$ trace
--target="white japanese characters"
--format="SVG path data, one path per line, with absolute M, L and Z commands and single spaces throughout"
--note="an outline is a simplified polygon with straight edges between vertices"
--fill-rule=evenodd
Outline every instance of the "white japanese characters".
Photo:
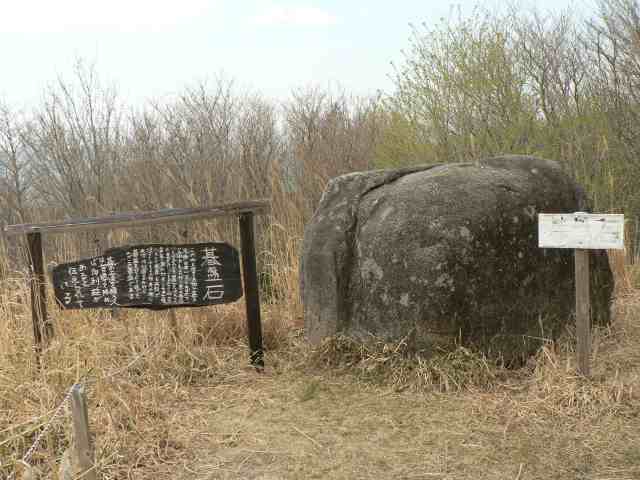
M 204 262 L 207 268 L 206 283 L 206 291 L 203 300 L 218 300 L 223 298 L 224 294 L 224 286 L 221 273 L 222 265 L 216 253 L 214 246 L 205 249 L 205 255 Z

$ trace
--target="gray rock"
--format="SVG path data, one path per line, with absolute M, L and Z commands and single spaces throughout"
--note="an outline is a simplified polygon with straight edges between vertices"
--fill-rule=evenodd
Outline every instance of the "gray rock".
M 458 338 L 509 359 L 521 358 L 539 346 L 539 338 L 555 338 L 574 318 L 574 271 L 572 250 L 540 249 L 537 245 L 537 213 L 588 211 L 588 205 L 582 189 L 554 162 L 526 156 L 504 156 L 485 160 L 477 164 L 451 164 L 348 174 L 332 180 L 324 193 L 319 206 L 305 232 L 301 262 L 301 287 L 307 337 L 313 344 L 338 333 L 365 340 L 370 335 L 391 340 L 409 337 L 427 345 L 443 338 Z M 608 322 L 613 280 L 605 254 L 592 254 L 592 277 L 593 317 L 595 322 Z

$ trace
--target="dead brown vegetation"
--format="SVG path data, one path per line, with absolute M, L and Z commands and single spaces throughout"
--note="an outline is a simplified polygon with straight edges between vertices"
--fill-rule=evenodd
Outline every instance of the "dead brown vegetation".
M 638 475 L 640 443 L 637 438 L 640 377 L 640 297 L 635 290 L 618 299 L 614 325 L 594 331 L 593 378 L 586 381 L 575 374 L 572 331 L 560 342 L 547 344 L 524 368 L 509 371 L 462 347 L 425 356 L 409 350 L 403 342 L 392 344 L 375 342 L 363 347 L 338 338 L 311 350 L 302 340 L 299 321 L 290 305 L 268 305 L 265 311 L 266 372 L 260 375 L 248 366 L 242 305 L 178 312 L 179 335 L 176 339 L 165 314 L 130 311 L 113 320 L 107 312 L 54 313 L 57 336 L 42 356 L 46 368 L 39 370 L 34 363 L 28 306 L 14 303 L 16 289 L 24 288 L 23 278 L 14 278 L 12 288 L 3 288 L 0 370 L 0 440 L 1 476 L 7 476 L 48 420 L 70 386 L 81 378 L 87 384 L 91 425 L 95 433 L 98 469 L 103 478 L 312 478 L 378 478 L 392 475 L 401 478 L 518 478 L 570 478 L 633 479 Z M 54 421 L 32 461 L 48 479 L 55 475 L 57 464 L 70 440 L 69 411 Z
M 394 100 L 356 99 L 312 89 L 296 91 L 284 106 L 238 90 L 226 78 L 191 87 L 169 101 L 152 103 L 138 112 L 124 107 L 113 89 L 103 86 L 92 68 L 80 64 L 73 81 L 62 80 L 49 90 L 42 105 L 33 112 L 19 112 L 0 105 L 0 199 L 4 223 L 14 223 L 170 207 L 200 206 L 252 198 L 270 198 L 273 213 L 259 222 L 257 231 L 267 368 L 263 375 L 248 367 L 243 305 L 178 311 L 178 335 L 163 314 L 129 310 L 114 318 L 104 311 L 61 312 L 50 302 L 56 336 L 42 354 L 43 368 L 35 366 L 23 244 L 0 241 L 0 478 L 9 477 L 74 382 L 86 382 L 99 474 L 106 479 L 187 478 L 274 478 L 609 479 L 640 479 L 640 382 L 640 267 L 627 264 L 635 255 L 610 257 L 617 282 L 616 317 L 612 325 L 593 332 L 593 376 L 589 381 L 575 375 L 573 330 L 568 329 L 560 340 L 548 343 L 522 368 L 509 370 L 460 344 L 443 351 L 422 352 L 405 342 L 389 343 L 374 339 L 364 346 L 338 337 L 313 350 L 304 343 L 298 291 L 298 253 L 302 232 L 329 178 L 350 171 L 411 163 L 465 160 L 495 153 L 533 153 L 558 159 L 589 188 L 600 211 L 625 210 L 634 221 L 638 211 L 637 176 L 638 51 L 630 0 L 607 0 L 588 38 L 567 19 L 527 18 L 509 37 L 500 35 L 514 23 L 464 22 L 431 45 L 416 36 L 421 58 L 438 60 L 441 52 L 460 55 L 458 64 L 420 65 L 439 74 L 434 91 L 420 89 L 421 108 L 399 85 Z M 89 256 L 113 246 L 156 241 L 173 242 L 219 240 L 237 244 L 236 224 L 221 221 L 156 228 L 120 230 L 101 235 L 63 235 L 44 238 L 47 261 L 59 262 Z M 52 423 L 31 461 L 44 478 L 56 478 L 57 466 L 70 441 L 69 411 L 65 409 Z M 520 51 L 519 68 L 503 68 Z M 629 239 L 639 239 L 637 223 L 629 225 Z M 538 78 L 535 84 L 523 83 L 521 75 Z M 477 50 L 485 56 L 462 55 Z

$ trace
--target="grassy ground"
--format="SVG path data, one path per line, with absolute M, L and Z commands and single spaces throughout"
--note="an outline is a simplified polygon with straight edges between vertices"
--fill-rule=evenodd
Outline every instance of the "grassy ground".
M 419 359 L 402 344 L 376 344 L 363 349 L 339 338 L 314 351 L 301 341 L 297 308 L 266 308 L 267 369 L 262 375 L 247 367 L 241 306 L 208 310 L 179 311 L 177 339 L 165 315 L 130 311 L 113 320 L 107 312 L 55 314 L 57 336 L 43 356 L 47 368 L 39 371 L 32 360 L 30 317 L 24 305 L 15 302 L 20 283 L 2 290 L 0 325 L 0 478 L 8 477 L 71 385 L 86 373 L 90 421 L 96 437 L 96 456 L 101 476 L 106 479 L 176 478 L 181 479 L 379 478 L 432 479 L 640 479 L 640 299 L 638 291 L 628 288 L 620 293 L 615 324 L 594 334 L 594 377 L 588 381 L 575 377 L 571 333 L 559 343 L 548 345 L 522 369 L 508 371 L 463 348 Z M 52 424 L 32 460 L 43 478 L 57 478 L 57 465 L 69 444 L 70 420 L 67 408 Z

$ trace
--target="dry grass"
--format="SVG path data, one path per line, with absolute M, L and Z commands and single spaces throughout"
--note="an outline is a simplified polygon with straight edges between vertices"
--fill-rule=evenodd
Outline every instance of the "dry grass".
M 17 277 L 3 285 L 0 302 L 0 479 L 8 476 L 73 383 L 86 375 L 91 425 L 95 434 L 99 471 L 103 479 L 182 478 L 186 479 L 301 478 L 580 479 L 640 479 L 640 294 L 632 289 L 620 294 L 613 326 L 594 332 L 594 376 L 590 381 L 575 376 L 571 332 L 560 343 L 547 345 L 521 370 L 507 370 L 460 346 L 452 350 L 427 353 L 410 348 L 406 343 L 373 342 L 362 347 L 339 337 L 311 350 L 301 339 L 299 308 L 294 295 L 265 306 L 264 316 L 267 370 L 261 375 L 247 366 L 243 304 L 217 308 L 178 310 L 178 339 L 164 314 L 130 310 L 113 320 L 108 312 L 83 311 L 63 314 L 53 308 L 57 336 L 42 356 L 46 368 L 37 370 L 31 348 L 31 318 L 27 307 L 15 300 L 25 294 L 24 279 Z M 68 410 L 53 423 L 32 461 L 45 478 L 56 478 L 57 464 L 69 443 L 70 425 Z M 274 268 L 274 275 L 292 278 L 296 270 Z
M 260 375 L 248 367 L 243 305 L 179 311 L 177 336 L 165 314 L 129 310 L 112 319 L 108 312 L 87 311 L 63 314 L 50 304 L 57 335 L 41 357 L 45 368 L 35 366 L 26 280 L 0 260 L 0 370 L 0 480 L 10 475 L 73 383 L 82 379 L 86 384 L 99 473 L 105 479 L 198 478 L 351 478 L 531 479 L 535 478 L 624 479 L 640 478 L 640 453 L 638 403 L 640 360 L 640 267 L 627 269 L 622 256 L 611 257 L 618 284 L 617 321 L 594 335 L 594 376 L 589 382 L 574 375 L 573 332 L 555 344 L 547 344 L 523 369 L 509 370 L 460 345 L 448 350 L 423 352 L 406 342 L 390 344 L 375 339 L 363 346 L 338 337 L 313 350 L 302 341 L 297 262 L 300 236 L 329 179 L 344 173 L 389 165 L 387 158 L 459 160 L 489 152 L 469 134 L 443 141 L 456 147 L 438 155 L 438 145 L 416 145 L 411 131 L 388 116 L 377 101 L 336 96 L 313 89 L 296 93 L 282 110 L 258 96 L 237 95 L 225 79 L 188 89 L 171 102 L 156 101 L 145 112 L 129 113 L 95 79 L 93 70 L 79 68 L 75 84 L 60 81 L 33 115 L 5 116 L 5 138 L 13 138 L 44 183 L 28 184 L 17 169 L 11 169 L 2 212 L 9 223 L 100 215 L 115 211 L 197 206 L 247 198 L 270 198 L 273 214 L 258 218 L 267 371 Z M 632 205 L 634 191 L 627 148 L 612 141 L 630 122 L 595 121 L 594 128 L 566 114 L 562 123 L 588 129 L 592 132 L 554 131 L 544 144 L 563 148 L 539 153 L 559 159 L 585 179 L 600 211 Z M 202 241 L 214 238 L 237 244 L 236 220 L 133 229 L 96 237 L 92 234 L 47 236 L 45 249 L 59 261 L 88 256 L 99 249 L 133 243 Z M 51 425 L 32 460 L 43 478 L 56 478 L 57 465 L 70 441 L 70 415 L 66 409 Z M 17 245 L 0 243 L 0 259 L 17 255 Z M 9 184 L 22 185 L 52 196 L 22 195 Z M 90 155 L 85 154 L 85 138 L 99 139 Z M 498 131 L 503 133 L 504 115 L 498 115 Z M 113 118 L 131 118 L 115 126 Z M 612 114 L 626 119 L 626 109 Z

